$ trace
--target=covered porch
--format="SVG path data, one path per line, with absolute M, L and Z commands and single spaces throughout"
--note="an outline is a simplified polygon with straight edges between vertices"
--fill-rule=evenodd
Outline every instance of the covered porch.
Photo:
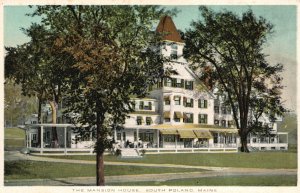
M 32 154 L 40 154 L 63 155 L 72 154 L 76 153 L 76 155 L 80 155 L 93 154 L 94 147 L 94 143 L 91 134 L 89 137 L 81 139 L 81 140 L 76 142 L 75 137 L 76 139 L 76 133 L 75 135 L 72 129 L 77 127 L 72 124 L 29 124 L 25 126 L 26 140 L 26 148 L 28 148 Z M 53 132 L 52 128 L 56 127 L 57 137 L 57 142 L 53 141 Z
M 288 150 L 288 132 L 278 132 L 275 134 L 271 134 L 267 136 L 250 134 L 249 140 L 248 143 L 250 147 L 254 150 L 263 150 L 261 151 L 268 150 Z
M 238 142 L 237 129 L 228 129 L 212 127 L 210 126 L 190 124 L 180 125 L 162 124 L 160 125 L 139 127 L 133 128 L 126 128 L 120 132 L 115 131 L 115 138 L 120 145 L 121 148 L 132 148 L 145 149 L 149 153 L 160 153 L 195 152 L 238 152 Z M 133 145 L 127 146 L 126 141 Z

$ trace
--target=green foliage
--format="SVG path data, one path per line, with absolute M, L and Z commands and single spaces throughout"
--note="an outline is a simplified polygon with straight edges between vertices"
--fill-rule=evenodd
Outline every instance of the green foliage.
M 54 99 L 58 98 L 60 91 L 64 93 L 64 99 L 68 108 L 65 111 L 74 122 L 87 126 L 82 129 L 78 128 L 78 133 L 82 136 L 87 132 L 91 132 L 95 133 L 96 142 L 95 149 L 99 162 L 101 156 L 105 150 L 111 148 L 112 141 L 109 137 L 113 129 L 124 122 L 127 114 L 132 111 L 132 102 L 130 99 L 130 95 L 144 96 L 147 92 L 147 88 L 163 75 L 163 58 L 155 47 L 160 43 L 160 37 L 152 31 L 152 26 L 154 22 L 158 20 L 161 15 L 166 14 L 165 10 L 155 6 L 84 6 L 80 5 L 76 6 L 69 5 L 67 6 L 38 6 L 32 16 L 40 16 L 42 19 L 41 29 L 37 31 L 45 31 L 50 33 L 50 49 L 45 52 L 49 58 L 46 62 L 50 64 L 63 73 L 63 77 L 56 77 L 58 82 L 49 81 L 57 87 L 52 87 L 52 91 L 59 91 L 54 93 Z M 103 173 L 99 173 L 100 178 L 104 183 Z M 97 179 L 98 185 L 103 183 Z M 58 85 L 65 86 L 65 90 Z M 98 164 L 97 168 L 101 168 Z
M 216 88 L 223 95 L 227 95 L 225 103 L 230 105 L 232 109 L 234 119 L 237 127 L 240 131 L 242 146 L 242 151 L 248 152 L 246 140 L 249 132 L 258 126 L 258 119 L 265 114 L 268 114 L 270 121 L 274 121 L 276 119 L 275 115 L 282 115 L 285 109 L 282 105 L 280 96 L 282 87 L 281 83 L 282 79 L 280 73 L 283 69 L 282 64 L 271 65 L 265 60 L 266 56 L 263 52 L 263 48 L 268 40 L 268 36 L 272 33 L 273 26 L 262 17 L 257 18 L 250 9 L 240 17 L 229 11 L 218 12 L 216 13 L 204 6 L 200 6 L 199 9 L 203 19 L 192 23 L 191 28 L 185 34 L 185 42 L 184 55 L 192 64 L 192 69 L 200 69 L 200 77 L 209 88 Z
M 155 33 L 151 32 L 152 24 L 165 12 L 157 6 L 39 6 L 34 14 L 43 17 L 42 23 L 48 28 L 55 32 L 57 38 L 56 43 L 59 49 L 70 55 L 74 60 L 72 66 L 76 71 L 71 78 L 64 96 L 68 107 L 67 112 L 74 114 L 81 115 L 76 117 L 76 122 L 93 127 L 88 131 L 96 130 L 97 146 L 96 152 L 101 152 L 110 147 L 110 141 L 106 139 L 115 125 L 124 123 L 126 115 L 132 110 L 131 107 L 130 95 L 135 95 L 142 96 L 146 94 L 148 85 L 153 84 L 157 78 L 163 74 L 163 57 L 157 53 L 153 46 L 159 43 L 159 38 Z
M 21 86 L 19 85 L 14 84 L 14 81 L 10 80 L 6 80 L 4 86 L 4 103 L 5 107 L 4 108 L 4 112 L 5 126 L 8 127 L 16 126 L 19 124 L 23 124 L 30 115 L 37 112 L 36 103 L 36 99 L 33 97 L 27 97 L 22 95 Z

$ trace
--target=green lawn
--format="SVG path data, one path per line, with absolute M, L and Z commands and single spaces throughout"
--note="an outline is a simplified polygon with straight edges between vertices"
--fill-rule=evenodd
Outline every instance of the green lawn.
M 40 162 L 34 161 L 5 161 L 4 169 L 4 174 L 5 180 L 18 179 L 31 179 L 42 178 L 40 179 L 51 178 L 80 177 L 95 177 L 95 165 L 78 164 L 62 163 Z M 204 171 L 206 170 L 196 169 L 170 168 L 151 167 L 131 166 L 119 166 L 105 165 L 105 176 L 119 175 L 138 174 L 151 174 L 185 172 L 189 172 Z
M 217 177 L 197 178 L 191 179 L 169 180 L 161 182 L 160 181 L 142 182 L 111 183 L 107 183 L 107 185 L 118 186 L 297 186 L 297 176 L 295 175 L 282 176 L 281 174 L 276 176 L 235 176 Z
M 25 139 L 25 131 L 19 128 L 5 128 L 4 138 L 20 138 Z
M 191 165 L 194 166 L 205 166 L 228 167 L 234 167 L 257 168 L 297 168 L 297 154 L 289 152 L 254 152 L 252 153 L 196 153 L 174 154 L 159 154 L 153 155 L 147 154 L 141 159 L 124 159 L 114 156 L 109 155 L 105 156 L 105 161 L 117 161 L 121 162 L 142 163 L 167 164 Z M 50 156 L 56 158 L 73 159 L 84 160 L 95 160 L 95 155 L 78 156 L 80 155 L 73 155 L 71 156 Z
M 25 146 L 25 131 L 19 128 L 5 128 L 4 137 L 4 144 L 5 150 L 18 150 Z

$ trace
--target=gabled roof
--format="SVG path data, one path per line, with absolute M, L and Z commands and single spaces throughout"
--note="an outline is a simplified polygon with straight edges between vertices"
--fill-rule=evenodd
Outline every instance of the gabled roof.
M 181 38 L 180 34 L 179 34 L 175 25 L 170 16 L 163 16 L 160 20 L 160 21 L 156 29 L 156 32 L 163 34 L 163 40 L 168 40 L 170 41 L 183 43 L 183 40 Z

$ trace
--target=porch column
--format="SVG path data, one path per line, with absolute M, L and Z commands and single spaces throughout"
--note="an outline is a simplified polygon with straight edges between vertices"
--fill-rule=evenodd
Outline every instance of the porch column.
M 68 128 L 64 127 L 64 154 L 66 155 L 67 154 L 66 145 L 66 140 L 67 136 L 66 138 L 67 133 L 67 129 Z
M 44 129 L 42 125 L 41 127 L 41 137 L 40 135 L 41 139 L 41 149 L 40 153 L 43 154 L 44 144 L 43 139 L 43 135 Z
M 29 147 L 31 147 L 31 133 L 29 131 Z
M 137 141 L 139 141 L 139 129 L 137 127 L 136 131 L 137 129 Z
M 116 143 L 117 137 L 117 132 L 115 127 L 114 130 L 114 137 Z
M 157 150 L 159 153 L 159 145 L 160 147 L 159 140 L 159 129 L 157 129 Z
M 26 136 L 25 134 L 26 138 L 26 145 L 27 149 L 29 145 L 29 135 L 28 137 L 29 133 L 28 135 L 28 129 L 26 129 Z

